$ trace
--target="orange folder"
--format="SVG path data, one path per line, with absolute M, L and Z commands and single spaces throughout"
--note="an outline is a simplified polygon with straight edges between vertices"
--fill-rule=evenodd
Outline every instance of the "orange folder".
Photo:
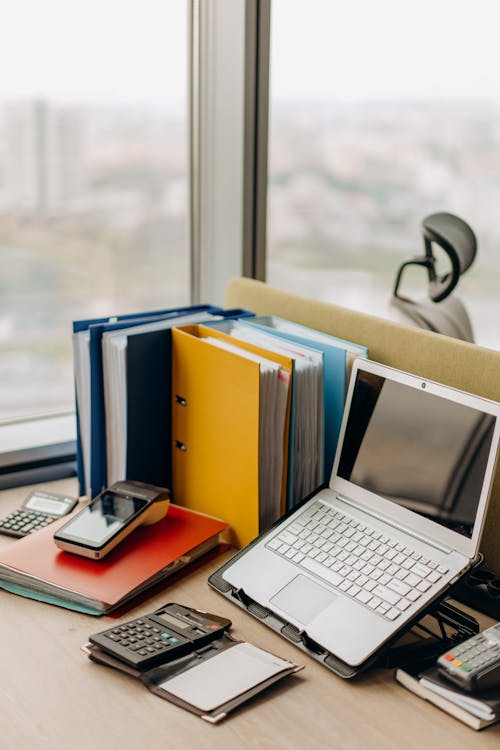
M 117 607 L 182 567 L 217 543 L 219 535 L 228 525 L 224 522 L 170 504 L 167 516 L 153 525 L 139 527 L 102 560 L 96 561 L 60 550 L 55 544 L 53 538 L 54 531 L 68 519 L 62 518 L 41 530 L 14 542 L 0 551 L 0 587 L 34 598 L 99 615 Z

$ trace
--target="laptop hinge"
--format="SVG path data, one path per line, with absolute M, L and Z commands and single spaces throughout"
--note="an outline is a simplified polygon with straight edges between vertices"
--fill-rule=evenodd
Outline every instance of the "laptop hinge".
M 398 523 L 389 517 L 381 513 L 377 513 L 372 512 L 363 505 L 351 499 L 344 496 L 339 493 L 335 493 L 337 498 L 346 504 L 351 506 L 369 516 L 382 521 L 386 524 L 403 532 L 408 535 L 433 547 L 444 553 L 449 554 L 452 552 L 451 548 L 447 547 L 423 534 L 417 532 L 403 524 Z

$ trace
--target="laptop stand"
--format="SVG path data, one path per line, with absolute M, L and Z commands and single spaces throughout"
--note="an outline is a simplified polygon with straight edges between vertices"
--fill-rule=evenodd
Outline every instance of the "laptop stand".
M 454 587 L 447 589 L 440 599 L 433 601 L 425 611 L 409 622 L 375 653 L 360 665 L 354 667 L 347 664 L 309 638 L 307 634 L 250 598 L 243 590 L 234 588 L 223 577 L 223 573 L 242 554 L 248 551 L 248 547 L 238 553 L 209 577 L 208 583 L 215 590 L 294 644 L 304 652 L 342 678 L 351 678 L 373 667 L 391 668 L 408 666 L 414 663 L 424 667 L 433 663 L 437 657 L 453 645 L 461 642 L 480 631 L 476 620 L 450 604 L 446 599 L 452 595 Z

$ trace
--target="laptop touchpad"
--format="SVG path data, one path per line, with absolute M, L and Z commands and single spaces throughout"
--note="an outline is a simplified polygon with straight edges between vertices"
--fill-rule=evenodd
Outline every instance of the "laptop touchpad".
M 304 624 L 309 622 L 317 616 L 321 611 L 327 607 L 337 598 L 335 594 L 306 577 L 302 575 L 298 575 L 274 596 L 269 600 L 277 607 L 290 615 L 297 621 Z

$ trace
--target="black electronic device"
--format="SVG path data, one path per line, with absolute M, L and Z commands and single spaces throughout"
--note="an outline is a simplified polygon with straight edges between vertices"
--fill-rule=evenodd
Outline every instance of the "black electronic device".
M 152 613 L 113 627 L 91 636 L 90 642 L 120 660 L 139 670 L 143 670 L 152 666 L 169 662 L 199 649 L 219 638 L 232 625 L 230 620 L 175 603 L 169 603 Z
M 437 664 L 440 671 L 448 679 L 465 690 L 473 692 L 487 690 L 500 684 L 500 622 L 493 626 L 454 647 L 446 653 L 439 657 Z
M 71 512 L 78 502 L 78 498 L 37 489 L 31 492 L 24 501 L 23 505 L 0 520 L 0 533 L 14 537 L 21 538 L 42 528 L 63 516 Z
M 95 559 L 101 559 L 139 525 L 149 525 L 160 520 L 166 515 L 170 500 L 170 493 L 168 489 L 134 481 L 120 481 L 103 491 L 83 509 L 55 532 L 54 539 L 57 546 L 66 551 Z

